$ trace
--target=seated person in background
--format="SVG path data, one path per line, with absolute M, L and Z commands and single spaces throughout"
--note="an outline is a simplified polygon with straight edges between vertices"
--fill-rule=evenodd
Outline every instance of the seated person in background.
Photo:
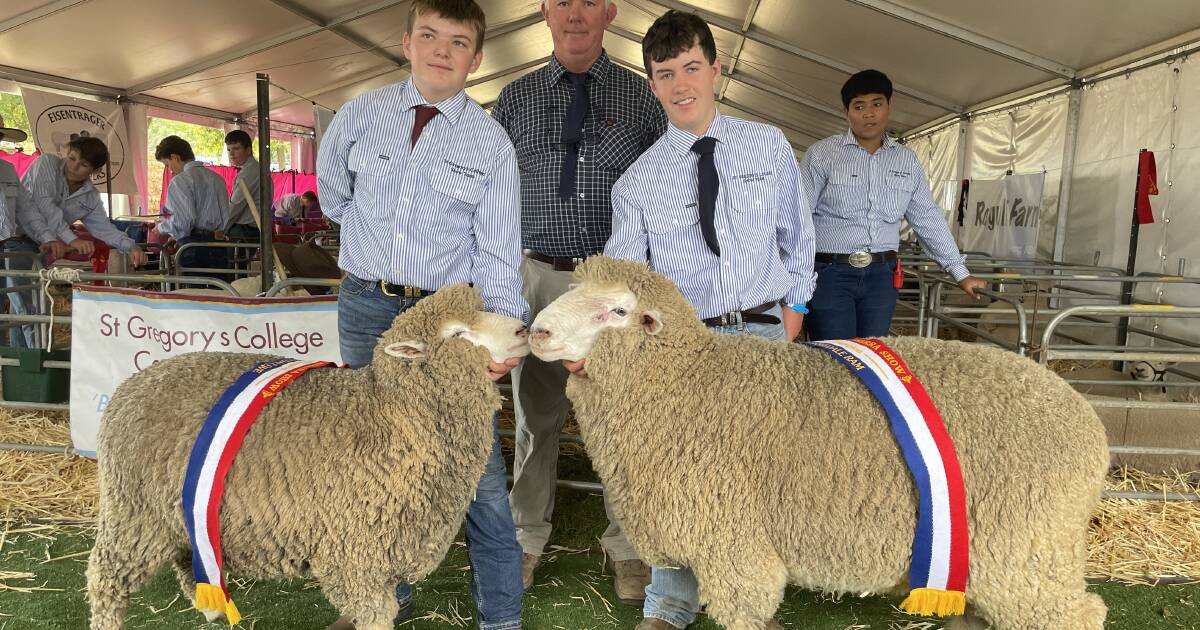
M 304 205 L 300 194 L 283 194 L 273 205 L 274 217 L 276 221 L 282 222 L 288 225 L 294 225 L 299 218 L 304 214 Z
M 222 229 L 230 241 L 257 242 L 261 236 L 256 219 L 251 212 L 250 205 L 245 197 L 239 182 L 244 181 L 253 196 L 254 206 L 258 206 L 260 186 L 260 166 L 252 153 L 252 144 L 250 136 L 245 131 L 238 129 L 228 133 L 225 140 L 230 162 L 239 170 L 230 192 L 228 217 Z M 265 183 L 267 190 L 267 199 L 273 199 L 273 187 L 269 178 Z
M 302 193 L 301 197 L 303 205 L 303 218 L 311 220 L 318 220 L 323 219 L 323 215 L 319 201 L 316 192 L 310 190 Z
M 216 233 L 226 222 L 229 216 L 229 199 L 224 179 L 195 159 L 194 153 L 189 143 L 180 137 L 172 135 L 161 140 L 155 151 L 155 158 L 174 174 L 168 186 L 162 221 L 155 228 L 159 233 L 170 236 L 180 246 L 192 242 L 209 242 L 217 240 Z M 177 262 L 180 267 L 228 268 L 228 248 L 198 247 L 186 249 Z M 221 277 L 221 275 L 208 272 L 187 272 L 182 275 Z
M 108 162 L 108 151 L 103 141 L 93 137 L 81 137 L 67 143 L 67 158 L 45 153 L 34 162 L 24 176 L 22 184 L 32 203 L 18 205 L 16 238 L 25 242 L 27 251 L 36 249 L 62 259 L 71 249 L 89 257 L 94 253 L 94 243 L 76 235 L 70 226 L 80 219 L 91 235 L 113 248 L 129 255 L 135 266 L 145 264 L 146 256 L 133 240 L 113 225 L 101 200 L 100 194 L 91 181 L 92 174 Z

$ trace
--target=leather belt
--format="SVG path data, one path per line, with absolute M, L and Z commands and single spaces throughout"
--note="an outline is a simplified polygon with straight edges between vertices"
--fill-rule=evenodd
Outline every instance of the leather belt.
M 578 265 L 582 263 L 585 259 L 584 257 L 554 257 L 542 254 L 535 251 L 530 251 L 526 254 L 530 259 L 551 265 L 555 271 L 574 271 Z
M 732 326 L 742 323 L 758 323 L 775 325 L 781 323 L 779 318 L 765 313 L 777 305 L 777 302 L 772 301 L 741 311 L 734 311 L 718 316 L 702 319 L 703 323 L 709 327 Z
M 393 297 L 418 298 L 423 298 L 433 294 L 434 292 L 417 287 L 390 283 L 380 280 L 379 285 L 381 290 L 385 295 Z
M 863 251 L 858 251 L 848 254 L 817 253 L 815 256 L 815 262 L 830 264 L 838 263 L 850 265 L 857 268 L 862 268 L 877 262 L 885 262 L 889 263 L 895 261 L 897 257 L 897 251 L 890 251 L 871 253 Z

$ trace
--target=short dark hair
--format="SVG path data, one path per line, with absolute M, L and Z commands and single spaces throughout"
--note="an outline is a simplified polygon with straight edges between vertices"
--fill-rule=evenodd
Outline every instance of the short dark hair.
M 155 154 L 155 160 L 157 161 L 165 159 L 175 155 L 185 162 L 190 162 L 196 160 L 192 147 L 187 141 L 180 137 L 175 135 L 171 135 L 162 139 L 156 147 Z
M 412 0 L 408 14 L 406 32 L 411 37 L 416 17 L 430 12 L 435 13 L 448 20 L 464 23 L 474 27 L 476 35 L 475 46 L 475 53 L 481 52 L 486 26 L 486 18 L 484 12 L 474 0 Z
M 77 151 L 80 159 L 85 161 L 95 170 L 104 168 L 108 161 L 109 157 L 109 152 L 104 142 L 100 139 L 96 137 L 86 136 L 80 136 L 69 141 L 67 145 L 68 151 L 73 150 Z
M 716 45 L 711 31 L 707 23 L 697 15 L 676 10 L 670 10 L 655 20 L 642 39 L 643 60 L 646 72 L 651 75 L 651 61 L 661 62 L 674 57 L 688 50 L 698 43 L 710 65 L 716 62 Z
M 883 94 L 889 103 L 893 93 L 893 85 L 889 78 L 882 72 L 872 69 L 867 69 L 854 74 L 845 82 L 841 89 L 841 96 L 844 108 L 848 110 L 850 102 L 857 97 L 869 94 Z
M 316 202 L 318 200 L 315 192 L 310 190 L 304 191 L 301 195 L 301 197 L 310 201 Z
M 240 129 L 236 129 L 226 134 L 224 141 L 225 145 L 237 144 L 242 146 L 247 149 L 252 148 L 252 139 L 246 131 Z

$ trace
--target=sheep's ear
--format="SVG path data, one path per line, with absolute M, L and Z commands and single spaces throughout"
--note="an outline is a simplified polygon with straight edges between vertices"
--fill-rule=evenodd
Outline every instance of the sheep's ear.
M 646 333 L 652 336 L 659 334 L 663 327 L 661 315 L 658 311 L 649 310 L 642 313 L 642 326 Z
M 391 356 L 408 360 L 421 360 L 427 357 L 427 344 L 418 340 L 408 340 L 389 344 L 384 349 L 385 353 Z

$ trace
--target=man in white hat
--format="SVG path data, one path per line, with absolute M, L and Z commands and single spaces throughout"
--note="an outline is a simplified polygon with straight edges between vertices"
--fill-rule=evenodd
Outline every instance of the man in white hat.
M 32 206 L 32 200 L 28 192 L 22 185 L 13 165 L 5 160 L 0 160 L 0 192 L 4 205 L 4 227 L 2 235 L 6 240 L 3 246 L 3 252 L 28 252 L 37 253 L 37 245 L 25 244 L 19 239 L 10 239 L 17 224 L 16 216 L 19 208 Z M 9 345 L 20 347 L 32 347 L 32 327 L 27 325 L 8 329 Z M 33 298 L 32 292 L 8 293 L 11 314 L 26 314 Z M 27 133 L 19 129 L 6 127 L 4 119 L 0 117 L 0 142 L 20 143 L 27 139 Z M 32 269 L 31 257 L 17 254 L 16 257 L 5 257 L 5 268 L 10 270 L 21 269 Z M 27 279 L 5 278 L 5 285 L 9 287 L 31 283 Z

